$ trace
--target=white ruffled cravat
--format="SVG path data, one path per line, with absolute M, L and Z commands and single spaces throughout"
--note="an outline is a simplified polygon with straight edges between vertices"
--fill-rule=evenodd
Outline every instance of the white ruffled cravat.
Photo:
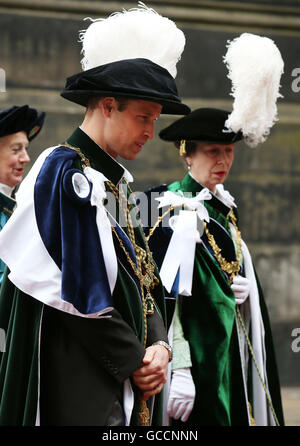
M 237 207 L 235 203 L 235 200 L 233 196 L 226 190 L 224 188 L 223 184 L 217 184 L 216 186 L 216 190 L 215 195 L 226 205 L 231 208 L 232 207 Z

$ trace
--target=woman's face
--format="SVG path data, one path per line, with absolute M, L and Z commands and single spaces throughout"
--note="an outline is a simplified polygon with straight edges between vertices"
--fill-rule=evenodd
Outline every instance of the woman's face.
M 198 142 L 195 152 L 191 155 L 186 157 L 187 164 L 190 166 L 190 171 L 193 177 L 200 183 L 214 193 L 216 185 L 224 182 L 228 175 L 234 159 L 234 144 L 229 144 L 225 145 L 221 144 L 210 144 Z
M 10 135 L 5 136 L 0 138 L 0 183 L 8 185 L 10 187 L 14 187 L 22 181 L 22 176 L 24 172 L 24 165 L 30 161 L 27 151 L 28 146 L 29 142 L 27 136 L 25 132 L 21 131 Z

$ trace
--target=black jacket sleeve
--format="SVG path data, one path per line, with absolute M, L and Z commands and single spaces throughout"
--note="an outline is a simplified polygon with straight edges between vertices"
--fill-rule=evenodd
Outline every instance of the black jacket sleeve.
M 49 344 L 49 351 L 53 348 L 62 349 L 68 345 L 70 352 L 71 345 L 80 352 L 80 356 L 85 355 L 99 367 L 103 368 L 119 382 L 123 382 L 127 378 L 140 366 L 145 352 L 144 348 L 130 327 L 122 318 L 117 310 L 113 310 L 110 317 L 95 319 L 71 315 L 55 309 L 47 307 L 44 313 L 44 333 L 47 338 L 46 342 Z
M 147 346 L 151 346 L 154 342 L 159 341 L 163 341 L 167 343 L 168 343 L 168 336 L 161 316 L 157 309 L 155 307 L 155 310 L 153 314 L 148 316 L 148 329 Z

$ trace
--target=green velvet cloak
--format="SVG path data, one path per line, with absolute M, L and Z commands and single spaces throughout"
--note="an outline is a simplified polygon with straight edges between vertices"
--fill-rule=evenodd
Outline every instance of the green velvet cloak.
M 242 426 L 249 425 L 248 406 L 245 396 L 242 366 L 240 355 L 236 321 L 235 298 L 226 277 L 216 260 L 200 243 L 196 247 L 192 291 L 192 296 L 179 296 L 179 308 L 184 335 L 190 345 L 192 364 L 191 372 L 196 386 L 196 393 L 195 404 L 187 422 L 183 423 L 179 421 L 172 420 L 172 426 Z M 260 303 L 265 331 L 265 341 L 267 356 L 267 371 L 269 387 L 274 407 L 281 426 L 284 422 L 283 418 L 278 375 L 268 315 L 261 289 L 258 281 L 260 296 Z M 227 215 L 230 209 L 214 196 L 212 200 L 204 202 L 210 216 L 223 226 L 228 231 Z M 168 186 L 169 191 L 191 192 L 193 196 L 204 188 L 188 174 L 182 181 L 177 181 Z M 160 263 L 155 251 L 150 242 L 150 247 L 154 253 L 154 258 Z M 251 391 L 249 387 L 248 394 L 251 404 Z

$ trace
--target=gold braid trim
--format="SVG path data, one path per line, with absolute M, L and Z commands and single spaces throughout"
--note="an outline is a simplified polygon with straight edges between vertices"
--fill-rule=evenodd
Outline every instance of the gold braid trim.
M 66 142 L 65 141 L 62 145 L 73 150 L 78 154 L 81 159 L 82 163 L 82 167 L 90 167 L 90 162 L 88 158 L 83 154 L 79 148 L 75 147 L 70 144 Z

